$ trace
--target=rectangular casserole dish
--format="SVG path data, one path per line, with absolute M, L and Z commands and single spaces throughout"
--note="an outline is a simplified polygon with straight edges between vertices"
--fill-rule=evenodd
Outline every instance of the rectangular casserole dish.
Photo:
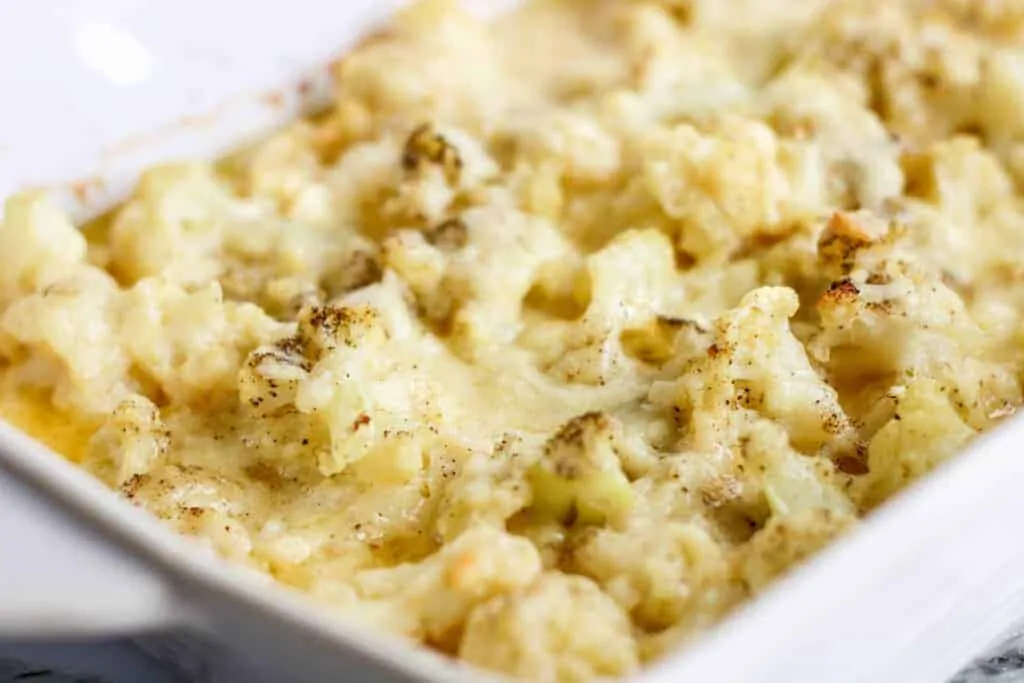
M 397 2 L 296 0 L 284 7 L 256 7 L 234 0 L 209 5 L 193 0 L 155 8 L 134 0 L 96 0 L 0 9 L 0 80 L 10 103 L 0 116 L 0 197 L 30 185 L 49 185 L 78 219 L 87 219 L 124 197 L 138 170 L 158 161 L 193 156 L 211 158 L 282 123 L 325 95 L 327 78 L 322 65 L 350 45 Z M 1024 436 L 1024 422 L 1012 420 L 976 441 L 967 452 L 877 512 L 861 527 L 784 580 L 700 641 L 651 667 L 638 681 L 890 681 L 904 683 L 944 680 L 1024 613 L 1024 542 L 1015 526 L 1024 505 L 1014 483 L 1024 472 L 1016 447 Z M 95 636 L 184 628 L 220 641 L 288 680 L 483 681 L 488 677 L 331 614 L 259 577 L 208 557 L 113 495 L 102 485 L 13 428 L 0 423 L 0 496 L 7 506 L 0 520 L 0 637 Z M 477 2 L 483 12 L 497 9 L 499 2 Z M 26 53 L 34 57 L 33 71 L 24 70 Z

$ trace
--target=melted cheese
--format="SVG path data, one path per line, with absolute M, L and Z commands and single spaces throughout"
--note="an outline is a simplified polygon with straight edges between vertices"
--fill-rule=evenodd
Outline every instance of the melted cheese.
M 27 391 L 0 392 L 0 417 L 41 442 L 57 453 L 76 463 L 83 459 L 91 436 L 96 427 L 83 423 L 75 417 L 55 410 L 48 397 L 42 393 Z
M 334 107 L 220 163 L 177 163 L 148 170 L 127 204 L 81 233 L 38 193 L 10 198 L 0 230 L 0 414 L 86 468 L 125 497 L 196 541 L 383 629 L 522 680 L 563 683 L 627 674 L 707 628 L 1020 406 L 1024 358 L 1023 84 L 1018 46 L 1024 15 L 1008 3 L 842 0 L 541 0 L 492 22 L 480 21 L 447 0 L 415 3 L 337 64 Z

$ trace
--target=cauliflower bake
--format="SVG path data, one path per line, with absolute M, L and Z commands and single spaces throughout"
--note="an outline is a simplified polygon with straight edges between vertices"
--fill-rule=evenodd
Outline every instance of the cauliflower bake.
M 332 108 L 216 165 L 180 162 L 146 171 L 131 198 L 108 219 L 80 231 L 40 193 L 10 197 L 0 232 L 0 413 L 105 481 L 123 496 L 226 558 L 259 570 L 355 618 L 485 668 L 527 680 L 559 683 L 625 675 L 707 629 L 902 488 L 944 461 L 1020 405 L 1024 354 L 1024 4 L 1011 0 L 541 0 L 490 21 L 476 18 L 452 1 L 428 0 L 409 7 L 334 66 L 336 93 Z

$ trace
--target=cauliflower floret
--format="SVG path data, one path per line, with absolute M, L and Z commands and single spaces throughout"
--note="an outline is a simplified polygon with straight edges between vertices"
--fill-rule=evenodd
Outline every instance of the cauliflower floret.
M 446 0 L 432 0 L 414 4 L 400 15 L 388 32 L 374 36 L 359 50 L 348 55 L 334 66 L 337 96 L 336 105 L 353 116 L 366 116 L 369 130 L 396 120 L 433 120 L 469 124 L 482 123 L 501 106 L 503 98 L 495 96 L 493 83 L 502 80 L 501 65 L 492 47 L 493 38 L 486 23 L 474 17 L 457 3 Z
M 260 417 L 268 416 L 294 405 L 300 382 L 307 378 L 313 364 L 306 356 L 307 344 L 302 337 L 290 337 L 271 345 L 261 346 L 250 353 L 240 371 L 238 381 L 238 395 L 240 402 L 250 407 L 253 414 Z
M 701 35 L 689 21 L 681 26 L 679 14 L 696 20 L 696 5 L 688 0 L 683 7 L 659 7 L 656 3 L 644 2 L 620 3 L 615 7 L 621 15 L 619 19 L 625 50 L 632 66 L 629 79 L 633 87 L 614 91 L 604 102 L 611 104 L 619 124 L 638 131 L 649 127 L 654 121 L 673 121 L 705 118 L 718 110 L 744 103 L 750 98 L 750 90 L 730 63 L 731 50 L 720 34 L 713 37 Z M 744 49 L 750 49 L 754 41 L 744 41 Z M 680 69 L 678 64 L 686 64 L 688 68 Z
M 226 221 L 221 227 L 220 261 L 223 267 L 217 278 L 229 298 L 257 303 L 278 318 L 291 318 L 304 302 L 327 300 L 371 283 L 380 277 L 376 246 L 355 232 L 354 228 L 332 220 L 320 225 L 295 223 L 289 220 L 245 220 Z
M 404 432 L 415 431 L 428 445 L 442 417 L 454 409 L 431 374 L 431 363 L 449 363 L 449 353 L 440 340 L 426 336 L 418 322 L 413 319 L 396 278 L 389 276 L 382 283 L 356 291 L 338 303 L 310 309 L 300 315 L 299 336 L 305 358 L 313 363 L 306 377 L 297 372 L 298 384 L 294 397 L 294 406 L 301 413 L 317 417 L 330 431 L 331 446 L 319 454 L 320 470 L 324 475 L 338 474 L 376 449 L 391 449 L 396 445 L 389 442 Z
M 672 248 L 667 238 L 657 230 L 627 230 L 586 260 L 586 269 L 589 285 L 590 301 L 582 318 L 571 323 L 558 325 L 563 334 L 560 346 L 553 347 L 559 354 L 547 369 L 549 373 L 575 383 L 594 385 L 603 385 L 622 378 L 640 366 L 631 360 L 623 347 L 621 336 L 628 329 L 641 328 L 653 322 L 659 313 L 670 313 L 682 303 L 684 294 L 682 283 L 676 269 Z M 624 272 L 632 273 L 629 277 L 623 277 Z
M 383 211 L 391 220 L 418 223 L 438 223 L 443 221 L 457 197 L 465 197 L 480 192 L 484 183 L 496 174 L 497 166 L 477 140 L 459 128 L 422 124 L 413 130 L 404 144 L 400 160 L 404 175 L 396 190 L 396 194 L 387 201 Z
M 366 607 L 368 618 L 384 622 L 391 628 L 418 639 L 428 639 L 433 643 L 450 645 L 458 642 L 459 630 L 475 606 L 495 596 L 511 592 L 530 584 L 541 572 L 541 561 L 531 542 L 487 525 L 470 528 L 425 561 L 360 572 L 354 579 L 354 585 L 362 597 L 370 602 Z
M 344 370 L 344 356 L 355 356 L 386 345 L 388 333 L 383 324 L 379 310 L 367 304 L 352 305 L 328 304 L 305 307 L 300 311 L 296 334 L 258 348 L 250 353 L 238 376 L 238 397 L 249 414 L 259 418 L 263 429 L 272 430 L 277 436 L 274 449 L 280 461 L 294 455 L 293 441 L 302 440 L 302 454 L 315 453 L 325 474 L 334 474 L 359 461 L 354 473 L 357 479 L 371 483 L 405 483 L 419 471 L 422 461 L 421 449 L 404 429 L 408 424 L 395 421 L 390 411 L 374 412 L 376 404 L 367 401 L 350 373 Z M 377 440 L 378 428 L 389 437 Z M 338 455 L 348 455 L 339 462 Z
M 394 371 L 398 362 L 387 355 L 385 345 L 385 337 L 375 309 L 367 307 L 356 308 L 334 306 L 320 310 L 322 314 L 313 320 L 323 320 L 325 337 L 341 336 L 338 342 L 329 339 L 328 344 L 337 344 L 297 387 L 294 404 L 300 412 L 321 415 L 331 430 L 332 448 L 320 456 L 320 470 L 325 475 L 336 474 L 369 453 L 384 431 L 403 431 L 413 426 L 410 416 L 417 388 Z
M 115 314 L 119 293 L 113 278 L 98 269 L 84 268 L 79 273 L 53 283 L 41 292 L 18 299 L 0 315 L 0 346 L 8 357 L 18 363 L 12 371 L 20 382 L 52 389 L 54 405 L 62 409 L 74 409 L 89 417 L 104 416 L 135 393 L 129 382 L 128 372 L 131 362 L 119 338 L 119 325 Z
M 747 294 L 736 308 L 716 320 L 714 342 L 707 351 L 678 381 L 680 407 L 692 412 L 693 425 L 690 438 L 697 450 L 713 451 L 722 443 L 736 443 L 737 422 L 743 415 L 742 408 L 751 409 L 778 420 L 785 426 L 793 443 L 802 450 L 815 452 L 826 446 L 835 449 L 853 449 L 856 436 L 852 425 L 839 403 L 837 394 L 812 367 L 803 346 L 790 332 L 788 320 L 798 309 L 797 295 L 788 288 L 762 287 Z
M 387 136 L 370 141 L 361 142 L 348 148 L 333 165 L 325 171 L 323 181 L 333 216 L 333 226 L 358 226 L 360 233 L 375 237 L 385 234 L 391 225 L 385 218 L 383 207 L 385 200 L 402 181 L 403 171 L 401 166 L 402 142 L 398 136 Z
M 251 348 L 282 333 L 282 326 L 269 318 L 256 306 L 223 301 L 216 282 L 189 294 L 175 283 L 158 278 L 142 280 L 130 289 L 120 290 L 104 272 L 87 268 L 78 275 L 55 283 L 39 294 L 21 299 L 6 311 L 0 324 L 6 336 L 30 354 L 23 367 L 38 377 L 56 388 L 55 401 L 69 404 L 88 414 L 105 414 L 134 393 L 141 392 L 152 398 L 162 395 L 176 402 L 213 402 L 232 393 L 240 363 Z
M 510 129 L 498 133 L 499 138 L 514 146 L 514 153 L 518 163 L 528 164 L 532 173 L 540 166 L 555 172 L 555 183 L 562 179 L 582 187 L 611 181 L 621 168 L 621 153 L 619 141 L 590 116 L 572 111 L 559 111 L 516 119 Z
M 147 473 L 169 448 L 170 433 L 162 422 L 158 409 L 152 402 L 141 396 L 134 396 L 121 402 L 106 419 L 90 439 L 88 453 L 83 462 L 93 472 L 113 486 L 121 486 L 134 477 Z
M 370 307 L 376 311 L 376 318 L 387 338 L 394 341 L 407 342 L 423 340 L 424 327 L 412 309 L 408 290 L 394 272 L 386 271 L 379 282 L 350 292 L 330 303 L 348 307 Z
M 1018 47 L 1000 47 L 995 49 L 988 55 L 982 75 L 981 96 L 978 109 L 987 137 L 997 143 L 1021 138 L 1024 133 L 1024 125 L 1021 120 L 1021 114 L 1024 110 L 1024 55 Z
M 909 156 L 905 163 L 913 174 L 908 174 L 909 192 L 929 203 L 913 203 L 914 211 L 908 219 L 909 237 L 917 249 L 918 259 L 932 263 L 953 283 L 968 283 L 995 277 L 1015 262 L 1015 248 L 1024 237 L 1024 230 L 1018 218 L 1020 204 L 1013 182 L 994 154 L 984 149 L 976 138 L 958 136 L 935 144 L 920 154 Z
M 671 308 L 681 300 L 683 295 L 675 290 L 678 284 L 675 263 L 670 245 L 660 232 L 653 230 L 629 230 L 620 235 L 598 252 L 588 258 L 587 268 L 590 279 L 590 305 L 586 315 L 608 321 L 619 328 L 649 321 L 655 312 Z M 630 272 L 631 277 L 623 277 L 623 272 Z
M 522 325 L 519 314 L 523 300 L 535 283 L 544 279 L 549 268 L 558 268 L 561 261 L 572 260 L 572 252 L 566 240 L 546 221 L 506 210 L 482 208 L 465 212 L 462 217 L 469 230 L 469 238 L 465 247 L 453 253 L 445 285 L 462 303 L 451 322 L 456 343 L 469 350 L 512 339 Z
M 388 332 L 381 321 L 376 307 L 368 304 L 354 305 L 328 304 L 321 306 L 314 306 L 300 311 L 298 325 L 298 335 L 306 347 L 306 351 L 312 358 L 321 359 L 342 348 L 354 349 L 364 344 L 383 344 L 387 341 Z
M 708 261 L 718 263 L 726 259 L 744 240 L 758 233 L 770 234 L 778 232 L 788 195 L 788 181 L 779 166 L 777 141 L 771 129 L 758 121 L 736 118 L 724 118 L 708 131 L 703 132 L 688 124 L 678 126 L 670 132 L 655 136 L 650 142 L 644 166 L 644 174 L 651 192 L 656 197 L 664 213 L 679 222 L 677 247 L 684 255 L 698 262 Z
M 467 132 L 457 127 L 447 125 L 436 127 L 430 124 L 423 124 L 412 131 L 403 148 L 401 163 L 404 171 L 422 174 L 425 169 L 436 168 L 452 188 L 464 190 L 471 190 L 494 178 L 499 169 L 480 141 Z
M 880 382 L 887 387 L 917 376 L 930 376 L 940 380 L 954 398 L 961 416 L 975 426 L 984 427 L 991 423 L 991 415 L 1007 405 L 1013 405 L 1019 400 L 1020 388 L 1011 370 L 1004 365 L 986 359 L 985 337 L 964 309 L 962 301 L 941 283 L 903 278 L 886 285 L 872 285 L 845 279 L 834 284 L 819 303 L 824 329 L 812 342 L 811 349 L 827 368 L 839 385 L 870 393 Z
M 809 508 L 802 511 L 783 516 L 775 516 L 742 548 L 739 571 L 742 579 L 753 592 L 761 592 L 777 577 L 807 559 L 838 536 L 852 527 L 856 522 L 856 516 L 822 508 Z
M 761 472 L 764 494 L 771 513 L 776 516 L 784 516 L 803 512 L 810 509 L 826 509 L 837 513 L 850 515 L 857 511 L 843 490 L 844 479 L 830 460 L 805 456 L 795 451 L 790 447 L 785 429 L 766 420 L 759 420 L 745 432 L 746 445 L 743 450 L 745 471 L 753 473 Z M 845 457 L 857 457 L 859 462 L 860 454 L 856 453 Z
M 949 6 L 934 8 L 931 3 L 913 1 L 878 4 L 869 0 L 843 0 L 829 4 L 816 20 L 805 27 L 808 38 L 794 41 L 798 46 L 795 57 L 812 63 L 824 60 L 860 78 L 872 91 L 872 96 L 888 128 L 905 139 L 920 143 L 946 137 L 961 127 L 975 122 L 976 105 L 979 100 L 983 49 L 968 27 L 977 22 L 952 17 Z
M 246 185 L 249 194 L 268 197 L 285 209 L 297 202 L 302 194 L 317 181 L 320 174 L 320 162 L 313 145 L 315 132 L 313 126 L 305 122 L 298 122 L 267 140 L 243 160 Z
M 528 477 L 533 491 L 533 509 L 541 514 L 571 523 L 576 522 L 585 524 L 621 521 L 628 513 L 633 503 L 633 493 L 628 479 L 623 472 L 618 450 L 626 447 L 619 423 L 608 415 L 594 412 L 581 415 L 568 422 L 546 443 L 542 457 L 530 468 Z
M 468 620 L 459 649 L 459 656 L 469 662 L 539 683 L 581 683 L 599 676 L 619 677 L 633 672 L 638 666 L 637 648 L 627 615 L 588 578 L 549 572 L 519 591 L 496 597 L 474 609 Z
M 952 222 L 959 223 L 990 219 L 993 213 L 1005 208 L 1012 208 L 1015 192 L 1012 180 L 1007 175 L 994 155 L 982 148 L 980 142 L 974 137 L 956 136 L 930 146 L 917 163 L 920 170 L 918 176 L 912 179 L 914 194 L 937 204 Z M 969 245 L 965 242 L 961 245 L 947 245 L 958 250 Z
M 610 596 L 644 628 L 656 631 L 684 622 L 692 629 L 706 625 L 733 604 L 738 596 L 729 588 L 730 568 L 725 551 L 697 524 L 665 520 L 653 515 L 634 516 L 622 530 L 594 527 L 573 543 L 570 562 L 573 569 L 595 579 Z
M 0 251 L 4 260 L 0 270 L 0 312 L 8 302 L 19 296 L 41 289 L 55 280 L 67 276 L 68 271 L 84 261 L 86 250 L 86 240 L 65 215 L 52 205 L 42 193 L 26 193 L 10 197 L 5 203 L 3 220 L 0 224 Z
M 874 435 L 869 447 L 868 474 L 861 482 L 861 492 L 865 505 L 872 507 L 961 450 L 975 435 L 976 431 L 966 424 L 953 408 L 937 382 L 929 379 L 920 379 L 908 385 L 898 400 L 896 410 L 889 422 Z
M 155 275 L 184 286 L 198 286 L 217 280 L 229 298 L 256 302 L 275 313 L 283 311 L 299 291 L 317 292 L 322 282 L 334 281 L 355 254 L 374 250 L 354 229 L 360 215 L 357 208 L 346 205 L 346 194 L 326 179 L 315 188 L 288 175 L 286 167 L 268 160 L 269 169 L 260 170 L 257 158 L 252 182 L 264 182 L 269 186 L 249 197 L 241 198 L 205 164 L 179 164 L 152 169 L 144 175 L 134 198 L 120 210 L 110 229 L 111 269 L 121 281 L 134 282 Z M 291 197 L 299 185 L 320 196 L 320 208 L 314 207 L 311 196 Z M 293 202 L 297 215 L 290 219 L 278 213 L 278 202 Z M 273 179 L 277 171 L 288 177 Z M 352 185 L 361 187 L 354 173 Z
M 841 253 L 847 276 L 833 282 L 817 303 L 822 328 L 808 344 L 809 351 L 829 370 L 832 380 L 847 391 L 849 399 L 870 399 L 873 393 L 913 377 L 929 376 L 939 379 L 956 402 L 962 417 L 978 428 L 991 424 L 990 414 L 1019 401 L 1020 389 L 1011 369 L 990 359 L 998 355 L 997 340 L 990 339 L 974 321 L 959 296 L 935 276 L 913 262 L 896 234 L 886 233 L 879 239 L 864 216 L 834 216 L 819 245 L 824 262 L 832 264 Z
M 448 236 L 444 244 L 432 244 L 430 236 L 434 231 L 426 233 L 414 230 L 401 230 L 390 236 L 384 244 L 384 259 L 387 266 L 400 276 L 420 303 L 425 317 L 433 321 L 443 321 L 449 316 L 454 305 L 451 295 L 443 289 L 443 285 L 449 259 L 446 252 L 465 245 L 468 238 L 468 229 L 462 219 L 451 219 L 439 225 L 435 232 Z M 455 232 L 462 235 L 458 238 L 454 238 Z
M 523 448 L 516 437 L 508 435 L 489 454 L 473 453 L 464 464 L 456 478 L 445 486 L 440 502 L 437 515 L 437 529 L 442 540 L 449 541 L 471 526 L 482 523 L 504 524 L 508 519 L 528 505 L 532 498 L 532 492 L 526 474 L 531 453 L 530 449 Z
M 828 278 L 837 279 L 847 276 L 855 267 L 863 267 L 867 264 L 873 266 L 878 264 L 884 257 L 884 251 L 890 249 L 898 235 L 893 222 L 871 211 L 859 211 L 855 212 L 836 212 L 831 215 L 819 236 L 817 246 L 818 260 Z
M 471 358 L 497 344 L 510 342 L 522 324 L 519 316 L 523 300 L 536 282 L 544 277 L 547 269 L 570 257 L 571 251 L 567 241 L 546 221 L 505 207 L 491 206 L 472 209 L 431 229 L 421 237 L 411 233 L 398 233 L 385 243 L 385 262 L 407 281 L 420 300 L 425 312 L 437 323 L 447 323 L 451 330 L 451 340 L 462 355 Z
M 145 279 L 124 293 L 118 303 L 119 332 L 125 349 L 137 368 L 159 384 L 160 388 L 176 402 L 213 401 L 220 395 L 233 393 L 239 368 L 249 351 L 268 339 L 281 334 L 284 326 L 267 317 L 262 310 L 251 304 L 224 301 L 219 287 L 215 282 L 191 293 L 164 279 Z
M 770 110 L 769 117 L 779 134 L 797 141 L 795 148 L 780 142 L 780 152 L 792 149 L 809 150 L 817 157 L 813 163 L 814 173 L 808 174 L 808 180 L 793 193 L 796 198 L 809 197 L 818 201 L 804 201 L 806 213 L 825 211 L 828 206 L 856 206 L 879 209 L 885 199 L 901 195 L 903 187 L 903 175 L 899 163 L 899 147 L 878 118 L 868 107 L 869 93 L 860 81 L 850 75 L 820 64 L 798 62 L 771 82 L 765 91 L 765 104 Z
M 218 222 L 245 215 L 246 211 L 216 177 L 211 167 L 205 164 L 176 164 L 147 170 L 141 178 L 134 197 L 119 212 L 110 230 L 111 266 L 118 277 L 132 282 L 147 277 L 162 274 L 173 280 L 186 283 L 201 283 L 217 277 L 222 267 L 217 258 L 221 237 Z

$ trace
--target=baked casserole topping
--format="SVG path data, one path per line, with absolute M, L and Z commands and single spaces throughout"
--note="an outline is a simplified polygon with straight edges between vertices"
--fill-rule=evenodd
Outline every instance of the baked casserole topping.
M 347 614 L 485 668 L 533 681 L 565 682 L 624 675 L 700 633 L 1019 406 L 1024 359 L 1024 4 L 1010 0 L 541 0 L 490 22 L 475 18 L 452 1 L 430 0 L 411 6 L 337 64 L 334 107 L 218 164 L 182 163 L 150 169 L 112 219 L 81 232 L 40 193 L 9 198 L 0 234 L 0 413 L 88 469 L 135 503 L 228 558 L 266 573 Z

